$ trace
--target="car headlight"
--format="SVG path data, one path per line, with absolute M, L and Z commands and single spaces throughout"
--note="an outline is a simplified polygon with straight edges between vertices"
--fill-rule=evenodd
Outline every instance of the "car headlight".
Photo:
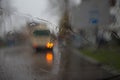
M 46 45 L 47 48 L 53 48 L 54 44 L 52 42 L 48 42 Z

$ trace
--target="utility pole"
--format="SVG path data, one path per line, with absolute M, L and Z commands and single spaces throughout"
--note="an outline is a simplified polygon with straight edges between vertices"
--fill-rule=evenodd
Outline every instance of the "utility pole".
M 70 31 L 72 31 L 69 21 L 69 0 L 64 0 L 65 4 L 65 9 L 63 15 L 61 19 L 60 24 L 59 36 L 63 36 L 68 35 Z

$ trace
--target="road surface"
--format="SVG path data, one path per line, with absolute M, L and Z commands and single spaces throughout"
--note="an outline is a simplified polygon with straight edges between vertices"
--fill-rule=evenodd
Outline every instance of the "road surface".
M 53 51 L 41 51 L 37 53 L 35 53 L 29 45 L 23 45 L 16 47 L 4 48 L 0 49 L 0 80 L 100 80 L 104 78 L 106 78 L 112 76 L 110 73 L 100 68 L 99 65 L 97 65 L 86 60 L 77 53 L 74 50 L 74 49 L 68 47 L 60 48 L 57 46 L 55 47 Z

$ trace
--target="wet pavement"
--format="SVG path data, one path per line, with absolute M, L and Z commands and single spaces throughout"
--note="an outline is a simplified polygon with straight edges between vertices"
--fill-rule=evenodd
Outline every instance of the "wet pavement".
M 72 48 L 65 48 L 65 53 L 63 48 L 63 53 L 61 53 L 61 59 L 62 57 L 60 72 L 61 75 L 60 76 L 61 79 L 59 80 L 102 80 L 111 76 L 112 76 L 112 74 L 103 69 L 102 69 L 100 65 L 96 63 L 91 63 L 93 62 L 89 61 L 82 56 L 81 57 L 80 53 L 76 53 L 78 52 L 76 51 Z
M 52 72 L 53 57 L 51 59 L 47 59 L 47 55 L 51 55 L 53 56 L 53 53 L 49 51 L 48 52 L 34 53 L 31 48 L 27 47 L 23 47 L 23 46 L 21 47 L 17 47 L 9 49 L 1 50 L 0 55 L 0 80 L 57 80 L 53 78 L 55 78 L 55 74 L 53 73 Z
M 27 45 L 28 46 L 22 46 L 18 47 L 8 48 L 0 50 L 0 80 L 101 80 L 104 78 L 106 78 L 112 76 L 111 74 L 103 69 L 100 68 L 100 66 L 90 62 L 86 60 L 77 53 L 72 48 L 66 47 L 62 49 L 61 49 L 56 46 L 53 51 L 43 51 L 36 53 L 33 51 L 31 47 Z

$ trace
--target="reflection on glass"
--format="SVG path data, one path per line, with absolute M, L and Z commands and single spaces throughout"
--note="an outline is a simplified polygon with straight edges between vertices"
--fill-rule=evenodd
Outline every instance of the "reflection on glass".
M 53 60 L 53 53 L 51 52 L 47 52 L 46 55 L 46 60 L 48 64 L 52 64 Z

